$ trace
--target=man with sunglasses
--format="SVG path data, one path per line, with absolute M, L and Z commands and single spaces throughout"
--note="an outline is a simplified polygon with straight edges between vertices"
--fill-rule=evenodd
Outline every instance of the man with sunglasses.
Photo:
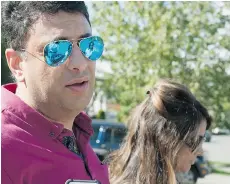
M 6 2 L 2 2 L 2 32 L 7 41 L 8 47 L 5 52 L 8 65 L 16 82 L 2 86 L 2 182 L 6 184 L 30 184 L 53 183 L 57 184 L 72 183 L 80 183 L 87 180 L 90 183 L 108 184 L 108 170 L 106 165 L 101 164 L 99 160 L 89 144 L 90 137 L 93 133 L 90 119 L 83 111 L 89 103 L 93 94 L 95 79 L 95 69 L 96 61 L 101 57 L 104 47 L 103 41 L 100 37 L 92 35 L 92 31 L 88 13 L 84 2 L 48 1 L 43 2 L 37 1 L 10 1 Z M 71 180 L 80 180 L 75 182 Z

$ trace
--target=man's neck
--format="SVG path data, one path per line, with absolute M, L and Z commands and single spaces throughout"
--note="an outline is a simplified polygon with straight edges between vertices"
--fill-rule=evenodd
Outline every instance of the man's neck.
M 72 112 L 69 110 L 62 108 L 59 106 L 53 103 L 45 102 L 40 102 L 30 97 L 32 96 L 27 93 L 27 90 L 23 90 L 23 88 L 19 87 L 18 87 L 16 91 L 16 95 L 28 105 L 32 108 L 36 110 L 41 114 L 47 119 L 54 122 L 60 123 L 64 125 L 64 128 L 68 129 L 72 131 L 72 128 L 74 120 L 76 116 L 76 115 L 80 113 Z

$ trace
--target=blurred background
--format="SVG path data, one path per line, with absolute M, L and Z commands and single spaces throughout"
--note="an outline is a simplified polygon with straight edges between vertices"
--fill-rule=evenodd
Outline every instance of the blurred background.
M 230 2 L 146 2 L 120 2 L 113 1 L 109 2 L 87 2 L 94 34 L 99 35 L 104 39 L 105 45 L 104 57 L 97 63 L 96 80 L 96 87 L 94 95 L 91 102 L 86 111 L 93 119 L 104 119 L 102 120 L 95 120 L 95 134 L 91 141 L 91 143 L 102 160 L 104 155 L 112 150 L 117 149 L 125 133 L 125 123 L 131 109 L 146 97 L 146 91 L 151 88 L 159 78 L 171 78 L 188 86 L 195 95 L 208 109 L 213 118 L 213 124 L 211 128 L 207 133 L 207 141 L 204 146 L 205 150 L 204 156 L 198 159 L 196 164 L 186 176 L 182 176 L 188 182 L 202 184 L 230 184 Z M 5 59 L 4 52 L 6 45 L 2 36 L 1 49 L 1 80 L 2 84 L 12 81 Z

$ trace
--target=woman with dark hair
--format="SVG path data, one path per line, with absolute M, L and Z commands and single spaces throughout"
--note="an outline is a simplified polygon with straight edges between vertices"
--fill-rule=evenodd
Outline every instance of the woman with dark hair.
M 109 156 L 110 162 L 110 180 L 111 184 L 177 184 L 176 175 L 177 172 L 185 172 L 189 171 L 191 166 L 195 161 L 197 156 L 203 154 L 202 146 L 206 129 L 210 128 L 211 118 L 206 109 L 185 86 L 170 80 L 160 80 L 151 91 L 148 91 L 148 97 L 139 105 L 135 108 L 130 117 L 128 123 L 128 132 L 120 149 L 116 151 Z

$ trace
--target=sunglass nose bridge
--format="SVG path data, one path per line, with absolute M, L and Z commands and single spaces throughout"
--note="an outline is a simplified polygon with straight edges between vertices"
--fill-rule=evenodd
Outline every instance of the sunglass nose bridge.
M 52 42 L 46 45 L 44 49 L 45 62 L 50 66 L 58 66 L 64 63 L 67 59 L 69 57 L 72 55 L 78 55 L 79 57 L 79 51 L 83 56 L 91 61 L 95 61 L 99 59 L 100 58 L 102 54 L 104 49 L 104 45 L 103 40 L 99 37 L 92 36 L 92 37 L 83 38 L 79 40 L 61 40 Z
M 72 49 L 71 53 L 73 53 L 73 52 L 76 48 L 77 51 L 82 53 L 80 47 L 80 43 L 79 45 L 80 41 L 73 41 L 71 42 L 72 44 Z

